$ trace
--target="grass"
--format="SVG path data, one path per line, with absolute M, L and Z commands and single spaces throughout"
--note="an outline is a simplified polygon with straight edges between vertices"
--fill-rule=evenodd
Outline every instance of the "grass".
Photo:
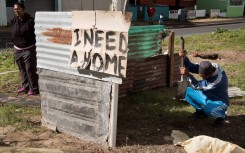
M 238 52 L 240 51 L 245 52 L 245 27 L 243 27 L 237 30 L 227 30 L 219 28 L 217 28 L 214 32 L 210 33 L 202 34 L 187 36 L 185 38 L 185 42 L 189 42 L 185 44 L 185 49 L 189 52 L 194 52 L 219 51 L 233 51 Z M 178 52 L 181 48 L 181 44 L 180 40 L 177 36 L 175 39 L 175 52 Z M 163 46 L 164 46 L 164 50 L 167 49 L 167 41 L 164 41 Z
M 11 49 L 7 49 L 3 52 L 0 52 L 0 65 L 1 65 L 0 69 L 0 73 L 3 72 L 16 70 L 18 69 L 16 64 L 14 64 L 14 57 L 13 50 Z
M 1 65 L 0 69 L 0 73 L 11 71 L 15 71 L 16 69 L 16 72 L 10 73 L 2 74 L 0 78 L 0 91 L 6 93 L 11 93 L 15 92 L 18 87 L 20 87 L 20 78 L 17 66 L 14 62 L 14 57 L 13 50 L 11 49 L 6 49 L 5 51 L 0 53 L 0 65 Z
M 41 114 L 40 107 L 26 107 L 14 105 L 6 105 L 0 107 L 0 127 L 4 127 L 8 125 L 15 127 L 17 132 L 18 131 L 30 130 L 33 132 L 37 132 L 41 131 L 40 122 L 40 120 L 33 120 L 33 117 L 42 115 Z
M 245 113 L 245 106 L 243 105 L 230 105 L 228 112 L 230 116 L 231 115 L 233 116 L 244 115 Z
M 141 112 L 148 112 L 143 114 L 145 114 L 146 115 L 141 116 L 137 116 L 140 117 L 147 118 L 147 115 L 150 119 L 152 116 L 156 116 L 160 114 L 168 118 L 169 116 L 173 117 L 173 114 L 177 116 L 179 112 L 192 112 L 195 110 L 184 102 L 182 103 L 173 99 L 175 96 L 175 90 L 174 88 L 170 89 L 165 88 L 163 89 L 151 90 L 138 92 L 135 95 L 123 98 L 120 99 L 120 103 L 126 104 L 122 106 L 127 107 L 129 107 L 128 106 L 134 109 L 134 111 L 138 114 L 142 114 Z M 122 111 L 126 109 L 126 110 L 131 108 L 125 108 L 121 107 Z
M 235 86 L 241 88 L 243 90 L 245 90 L 245 61 L 243 61 L 238 64 L 226 64 L 223 66 L 226 71 L 227 71 L 227 75 L 229 79 L 229 86 Z
M 20 77 L 18 72 L 13 72 L 15 73 L 10 73 L 1 75 L 0 78 L 0 91 L 6 93 L 11 94 L 15 94 L 17 90 L 21 85 L 20 83 L 21 81 L 20 82 Z
M 30 131 L 36 132 L 41 131 L 40 122 L 40 121 L 36 122 L 33 122 L 31 118 L 35 116 L 41 115 L 41 112 L 40 107 L 27 107 L 12 105 L 1 105 L 0 108 L 0 127 L 4 127 L 8 125 L 15 127 L 15 131 L 32 130 Z M 0 89 L 1 93 L 5 93 L 9 94 L 14 93 L 20 85 L 20 77 L 18 71 L 17 72 L 2 74 L 0 76 Z M 16 64 L 14 64 L 14 55 L 12 50 L 10 49 L 6 49 L 6 51 L 0 53 L 0 73 L 17 70 L 18 69 Z

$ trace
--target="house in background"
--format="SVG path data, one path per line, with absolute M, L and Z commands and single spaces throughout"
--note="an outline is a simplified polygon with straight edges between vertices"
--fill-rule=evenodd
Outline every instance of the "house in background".
M 162 5 L 169 6 L 170 10 L 173 10 L 183 8 L 194 8 L 194 7 L 196 4 L 196 0 L 140 0 L 136 1 L 139 2 L 136 4 L 141 5 L 148 5 L 152 4 L 157 5 Z M 130 0 L 130 2 L 132 2 L 135 0 Z
M 211 15 L 211 12 L 213 9 L 218 10 L 222 13 L 222 12 L 226 15 L 223 17 L 242 17 L 244 13 L 244 6 L 245 0 L 197 0 L 197 9 L 205 9 L 208 16 Z
M 12 18 L 14 16 L 13 7 L 14 3 L 19 1 L 20 2 L 24 2 L 26 7 L 26 11 L 34 17 L 36 12 L 39 11 L 64 11 L 83 10 L 110 10 L 110 6 L 113 2 L 115 8 L 120 11 L 123 10 L 125 0 L 40 0 L 6 0 L 6 5 L 7 19 L 8 23 Z
M 245 13 L 245 0 L 127 0 L 128 4 L 127 11 L 133 12 L 133 21 L 140 20 L 148 20 L 148 16 L 146 14 L 147 7 L 151 4 L 156 5 L 156 16 L 152 19 L 158 20 L 160 13 L 163 13 L 166 19 L 169 19 L 169 10 L 176 10 L 184 8 L 189 10 L 193 10 L 197 8 L 199 10 L 206 10 L 208 16 L 210 15 L 210 11 L 214 9 L 219 10 L 220 14 L 224 17 L 242 17 Z M 6 14 L 4 9 L 0 8 L 0 22 L 2 25 L 6 25 L 6 17 L 8 23 L 12 19 L 14 15 L 13 8 L 14 3 L 19 1 L 25 3 L 26 7 L 26 11 L 34 17 L 37 11 L 61 11 L 84 10 L 109 10 L 112 3 L 116 9 L 120 11 L 124 9 L 125 0 L 40 0 L 0 0 L 0 2 L 6 2 Z
M 176 10 L 184 8 L 187 9 L 194 10 L 196 4 L 196 0 L 127 0 L 129 1 L 127 9 L 127 11 L 133 12 L 133 21 L 140 20 L 148 21 L 149 19 L 148 15 L 147 14 L 147 10 L 150 5 L 153 5 L 156 11 L 155 15 L 152 18 L 153 21 L 158 21 L 161 13 L 163 14 L 165 19 L 168 19 L 169 17 L 169 11 L 172 10 Z
M 53 11 L 57 10 L 56 8 L 56 4 L 57 0 L 41 0 L 43 1 L 35 0 L 6 0 L 6 7 L 7 19 L 8 23 L 14 16 L 13 7 L 14 3 L 19 2 L 24 2 L 26 7 L 26 11 L 34 17 L 37 10 L 38 11 Z
M 196 0 L 155 0 L 155 3 L 159 5 L 159 4 L 162 5 L 169 5 L 171 11 L 172 10 L 184 8 L 187 8 L 194 9 L 194 7 L 196 4 Z

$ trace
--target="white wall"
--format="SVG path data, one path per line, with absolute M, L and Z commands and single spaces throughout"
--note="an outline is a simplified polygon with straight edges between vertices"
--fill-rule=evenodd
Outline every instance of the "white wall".
M 0 26 L 6 26 L 7 25 L 7 21 L 6 6 L 6 1 L 4 0 L 0 0 Z
M 112 2 L 112 0 L 82 0 L 70 1 L 72 0 L 61 0 L 61 8 L 62 10 L 60 11 L 65 11 L 82 10 L 109 10 L 110 5 Z
M 206 11 L 207 10 L 188 10 L 187 17 L 187 19 L 194 19 L 200 17 L 205 17 Z M 170 10 L 169 13 L 169 19 L 178 19 L 178 10 Z

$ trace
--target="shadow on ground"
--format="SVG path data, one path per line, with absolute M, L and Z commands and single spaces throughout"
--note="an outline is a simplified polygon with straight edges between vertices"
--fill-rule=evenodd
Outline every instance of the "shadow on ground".
M 125 98 L 119 100 L 118 117 L 117 140 L 117 145 L 120 146 L 147 145 L 173 145 L 171 134 L 173 130 L 178 130 L 183 132 L 187 134 L 191 138 L 195 136 L 201 135 L 205 135 L 221 139 L 221 140 L 230 142 L 238 145 L 245 148 L 245 115 L 233 116 L 228 116 L 228 117 L 223 127 L 217 128 L 212 126 L 214 119 L 210 119 L 206 118 L 196 120 L 194 117 L 191 117 L 192 113 L 183 110 L 181 107 L 189 107 L 188 102 L 172 101 L 171 96 L 165 101 L 157 101 L 157 98 L 153 98 L 152 100 L 147 103 L 136 102 L 130 98 L 123 99 Z

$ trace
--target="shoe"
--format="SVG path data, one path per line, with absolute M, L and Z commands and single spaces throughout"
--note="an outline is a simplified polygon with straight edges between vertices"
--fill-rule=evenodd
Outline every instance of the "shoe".
M 196 119 L 201 119 L 206 117 L 205 113 L 202 111 L 197 111 L 191 115 Z
M 220 117 L 218 118 L 217 118 L 213 124 L 213 126 L 217 128 L 218 127 L 219 127 L 223 126 L 224 120 L 225 119 Z
M 32 95 L 36 95 L 35 94 L 33 90 L 29 90 L 28 95 L 27 93 L 28 96 Z
M 24 93 L 26 93 L 26 89 L 23 87 L 19 89 L 18 88 L 17 94 Z

